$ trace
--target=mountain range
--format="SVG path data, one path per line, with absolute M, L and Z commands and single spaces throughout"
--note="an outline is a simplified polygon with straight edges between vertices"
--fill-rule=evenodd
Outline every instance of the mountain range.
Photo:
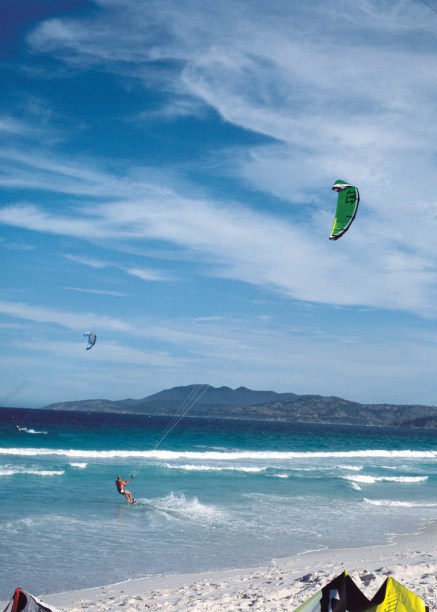
M 180 386 L 165 390 L 138 400 L 128 399 L 114 401 L 102 399 L 62 402 L 48 405 L 44 409 L 96 412 L 105 412 L 168 416 L 186 416 L 199 418 L 261 420 L 279 422 L 288 422 L 403 427 L 437 428 L 437 407 L 420 405 L 376 404 L 363 404 L 332 396 L 328 397 L 317 395 L 299 395 L 292 393 L 279 393 L 272 391 L 257 391 L 242 387 L 234 389 L 224 386 L 218 388 L 205 384 Z

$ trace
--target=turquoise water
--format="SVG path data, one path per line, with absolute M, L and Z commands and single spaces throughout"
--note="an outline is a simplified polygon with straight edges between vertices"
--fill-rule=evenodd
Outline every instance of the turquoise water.
M 388 542 L 394 534 L 414 532 L 437 516 L 437 431 L 272 424 L 253 422 L 182 419 L 157 447 L 168 422 L 164 419 L 134 416 L 0 409 L 0 483 L 3 493 L 0 508 L 0 599 L 8 599 L 16 585 L 38 594 L 99 585 L 144 576 L 261 565 L 277 558 L 326 547 L 351 547 Z M 128 487 L 139 501 L 132 507 L 116 491 L 114 481 L 119 472 L 123 478 L 136 474 Z

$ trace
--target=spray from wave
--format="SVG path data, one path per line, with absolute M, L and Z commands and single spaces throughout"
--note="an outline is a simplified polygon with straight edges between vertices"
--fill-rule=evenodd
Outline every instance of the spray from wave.
M 190 520 L 202 523 L 208 523 L 220 521 L 225 515 L 222 511 L 211 505 L 201 503 L 197 497 L 190 498 L 181 493 L 172 493 L 160 498 L 150 499 L 138 499 L 138 506 L 144 505 L 150 510 L 154 510 L 180 520 Z

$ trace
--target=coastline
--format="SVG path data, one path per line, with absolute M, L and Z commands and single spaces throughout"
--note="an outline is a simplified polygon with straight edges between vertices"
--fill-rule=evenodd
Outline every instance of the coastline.
M 428 524 L 417 534 L 394 536 L 392 543 L 361 548 L 333 549 L 302 553 L 293 557 L 273 560 L 268 566 L 251 568 L 143 578 L 92 588 L 40 596 L 43 601 L 63 612 L 124 610 L 129 611 L 150 610 L 174 610 L 187 609 L 202 612 L 210 611 L 265 610 L 293 610 L 343 571 L 347 570 L 357 585 L 368 597 L 372 597 L 387 576 L 391 576 L 423 599 L 429 607 L 430 612 L 437 612 L 437 521 Z M 7 602 L 0 602 L 0 609 L 4 608 Z

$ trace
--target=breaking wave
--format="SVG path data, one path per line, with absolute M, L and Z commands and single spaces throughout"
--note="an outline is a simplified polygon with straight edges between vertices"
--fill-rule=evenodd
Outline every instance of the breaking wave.
M 0 468 L 0 477 L 5 476 L 13 476 L 18 474 L 22 475 L 22 474 L 42 476 L 52 476 L 63 475 L 65 472 L 62 470 L 41 470 L 29 468 Z
M 428 480 L 428 476 L 379 476 L 363 475 L 359 475 L 353 476 L 347 475 L 341 477 L 342 479 L 362 484 L 373 484 L 377 482 L 387 482 L 410 483 L 415 483 L 422 482 Z
M 355 458 L 391 458 L 414 459 L 437 459 L 437 450 L 420 451 L 406 450 L 384 450 L 332 451 L 312 451 L 306 452 L 284 451 L 210 451 L 200 452 L 196 451 L 140 450 L 94 450 L 39 448 L 11 448 L 0 448 L 0 455 L 27 456 L 62 456 L 70 458 L 95 458 L 99 459 L 114 458 L 174 460 L 180 459 L 185 460 L 222 460 L 226 461 L 245 460 L 265 460 L 269 459 L 278 460 L 296 459 Z
M 167 463 L 166 466 L 169 469 L 173 469 L 189 471 L 212 471 L 216 472 L 227 471 L 232 471 L 250 473 L 257 473 L 262 472 L 266 470 L 266 468 L 256 467 L 249 467 L 241 466 L 237 467 L 231 466 L 221 466 L 223 467 L 204 465 L 194 465 L 190 464 L 180 465 L 173 465 Z
M 433 502 L 418 502 L 402 501 L 379 499 L 381 500 L 375 500 L 364 498 L 364 501 L 369 504 L 376 506 L 387 507 L 412 508 L 417 508 L 415 507 L 424 508 L 428 508 L 437 507 L 437 503 Z

